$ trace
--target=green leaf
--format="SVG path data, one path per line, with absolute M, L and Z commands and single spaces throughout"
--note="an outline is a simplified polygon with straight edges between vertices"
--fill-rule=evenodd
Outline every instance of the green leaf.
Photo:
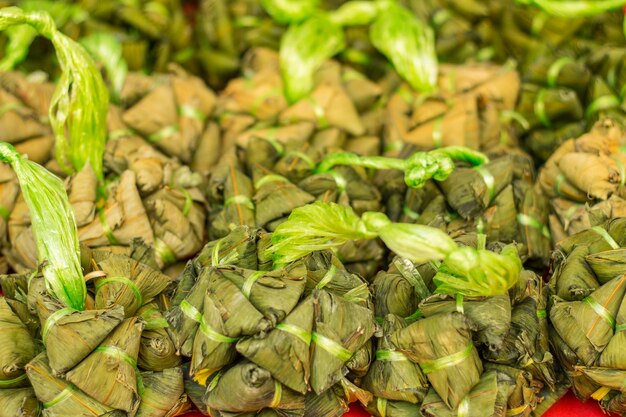
M 49 116 L 55 138 L 56 159 L 63 170 L 70 174 L 78 171 L 89 161 L 99 180 L 103 180 L 103 157 L 106 138 L 106 119 L 108 108 L 108 92 L 100 74 L 92 59 L 83 47 L 58 31 L 50 15 L 44 12 L 27 12 L 15 7 L 0 9 L 0 31 L 18 25 L 27 24 L 34 28 L 38 33 L 51 41 L 55 49 L 62 73 L 52 98 Z
M 309 18 L 301 23 L 291 25 L 281 39 L 280 50 L 280 63 L 282 76 L 285 87 L 285 94 L 289 102 L 293 103 L 309 94 L 314 86 L 314 73 L 324 62 L 345 48 L 345 40 L 342 28 L 334 23 L 325 15 L 320 14 Z
M 583 17 L 587 17 L 592 16 L 606 12 L 610 10 L 617 9 L 626 5 L 626 0 L 593 0 L 589 1 L 581 0 L 517 0 L 518 3 L 537 7 L 551 15 L 568 18 Z
M 20 184 L 22 194 L 30 212 L 32 226 L 35 237 L 39 262 L 43 265 L 43 274 L 49 291 L 65 305 L 81 311 L 85 308 L 86 288 L 81 270 L 78 234 L 73 211 L 63 183 L 60 179 L 41 166 L 23 157 L 8 143 L 0 142 L 0 160 L 10 164 L 14 171 Z
M 394 66 L 399 75 L 409 83 L 413 89 L 422 92 L 433 92 L 436 88 L 438 69 L 438 63 L 436 54 L 434 32 L 428 25 L 406 9 L 392 1 L 381 2 L 380 11 L 370 29 L 370 37 L 373 44 Z
M 118 101 L 128 72 L 128 67 L 126 62 L 123 57 L 123 48 L 121 42 L 114 34 L 105 32 L 97 32 L 81 39 L 80 43 L 85 47 L 95 60 L 103 65 L 108 79 L 111 85 L 116 101 Z
M 319 0 L 261 0 L 261 3 L 266 12 L 278 23 L 285 24 L 300 22 L 313 15 L 319 4 Z
M 507 245 L 500 254 L 485 250 L 479 250 L 469 247 L 461 247 L 449 254 L 445 259 L 434 278 L 434 282 L 438 285 L 436 293 L 459 294 L 466 296 L 490 296 L 504 294 L 518 281 L 522 266 L 520 258 L 514 245 Z

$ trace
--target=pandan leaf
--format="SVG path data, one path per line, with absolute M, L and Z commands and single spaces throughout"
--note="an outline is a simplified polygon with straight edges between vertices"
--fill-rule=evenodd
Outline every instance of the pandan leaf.
M 22 194 L 30 212 L 32 226 L 36 241 L 39 262 L 43 265 L 43 274 L 49 291 L 64 304 L 68 307 L 80 310 L 85 308 L 86 288 L 81 269 L 78 234 L 73 211 L 63 183 L 60 179 L 41 166 L 20 155 L 11 144 L 0 142 L 0 160 L 10 164 L 14 171 L 20 184 Z
M 38 34 L 49 39 L 54 46 L 62 72 L 52 99 L 49 116 L 56 140 L 55 144 L 56 158 L 62 169 L 68 173 L 79 171 L 87 162 L 91 164 L 98 178 L 103 181 L 103 157 L 106 138 L 106 117 L 108 109 L 108 92 L 100 74 L 92 59 L 83 47 L 58 31 L 50 15 L 44 12 L 26 12 L 16 7 L 0 8 L 0 31 L 19 25 L 27 24 L 34 28 Z
M 289 102 L 293 103 L 309 94 L 314 86 L 314 73 L 324 62 L 345 48 L 345 38 L 341 27 L 331 21 L 327 15 L 317 14 L 300 23 L 291 25 L 281 39 L 280 50 L 280 64 L 282 76 L 285 86 L 285 94 Z
M 413 89 L 422 92 L 433 92 L 436 88 L 438 69 L 438 64 L 435 47 L 434 31 L 428 25 L 405 8 L 392 1 L 379 2 L 379 12 L 370 29 L 370 37 L 373 44 L 392 63 L 399 75 L 409 83 Z
M 551 15 L 570 18 L 592 16 L 625 6 L 626 0 L 517 0 L 518 3 L 537 7 Z
M 510 245 L 503 248 L 500 254 L 486 250 L 467 247 L 462 247 L 450 253 L 443 262 L 434 278 L 437 287 L 436 293 L 457 294 L 468 296 L 490 296 L 504 294 L 517 283 L 522 268 L 522 264 L 515 246 Z
M 89 52 L 96 61 L 102 64 L 104 68 L 116 101 L 118 101 L 128 72 L 128 66 L 123 57 L 123 50 L 121 42 L 114 34 L 105 32 L 98 32 L 81 39 L 80 42 Z
M 309 17 L 315 12 L 319 3 L 319 0 L 261 0 L 261 3 L 266 12 L 278 23 L 285 24 L 300 22 Z

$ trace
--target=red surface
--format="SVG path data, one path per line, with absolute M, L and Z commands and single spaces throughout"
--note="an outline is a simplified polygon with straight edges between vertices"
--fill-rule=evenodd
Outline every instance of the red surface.
M 595 401 L 589 401 L 586 403 L 582 403 L 576 399 L 574 395 L 569 391 L 563 398 L 552 407 L 549 411 L 545 413 L 543 417 L 620 417 L 616 415 L 609 415 L 602 413 L 602 412 Z M 343 417 L 369 417 L 369 414 L 357 405 L 353 405 L 350 411 Z M 192 413 L 185 416 L 188 417 L 204 417 L 201 413 Z

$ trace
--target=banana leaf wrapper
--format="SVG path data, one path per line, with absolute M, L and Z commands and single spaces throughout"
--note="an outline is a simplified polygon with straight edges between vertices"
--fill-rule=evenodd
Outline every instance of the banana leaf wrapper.
M 594 385 L 600 389 L 610 391 L 608 390 L 624 391 L 624 386 L 623 382 L 626 375 L 626 370 L 600 367 L 591 366 L 593 367 L 580 366 L 576 367 L 576 372 L 580 373 L 590 380 Z
M 4 298 L 0 296 L 0 327 L 3 331 L 2 343 L 0 345 L 1 353 L 0 358 L 0 382 L 3 388 L 12 388 L 21 387 L 27 385 L 27 381 L 24 371 L 26 365 L 37 353 L 37 347 L 28 329 L 11 308 Z
M 314 311 L 313 297 L 310 296 L 303 301 L 280 323 L 268 333 L 240 340 L 237 344 L 237 351 L 249 360 L 269 371 L 274 379 L 293 390 L 305 395 L 309 389 L 310 371 L 311 366 L 310 345 L 314 319 L 313 315 Z
M 221 124 L 222 130 L 227 128 L 231 129 L 224 133 L 224 143 L 232 143 L 242 148 L 249 148 L 252 139 L 256 137 L 265 139 L 279 144 L 283 146 L 287 144 L 302 145 L 308 142 L 316 130 L 315 123 L 308 121 L 271 127 L 264 127 L 252 126 L 254 119 L 249 116 L 240 116 L 241 118 L 250 117 L 251 121 L 247 119 L 242 120 L 223 121 Z M 243 126 L 234 125 L 236 121 Z M 230 122 L 225 126 L 226 121 Z
M 202 312 L 205 295 L 208 291 L 213 297 L 213 301 L 220 306 L 223 312 L 225 331 L 233 337 L 237 337 L 244 334 L 252 335 L 268 330 L 271 326 L 271 322 L 256 309 L 234 283 L 227 278 L 216 268 L 205 268 L 183 301 L 194 308 L 199 312 Z M 195 317 L 187 315 L 179 305 L 174 305 L 165 315 L 170 324 L 168 331 L 179 353 L 184 356 L 192 356 L 194 338 L 198 329 L 199 324 Z
M 551 236 L 550 232 L 547 226 L 548 222 L 549 208 L 549 201 L 537 188 L 531 187 L 525 193 L 518 214 L 517 220 L 520 230 L 519 236 L 521 237 L 520 241 L 524 245 L 528 258 L 540 263 L 544 265 L 549 255 L 552 247 Z
M 79 241 L 90 247 L 99 247 L 113 245 L 130 245 L 133 238 L 141 237 L 147 245 L 154 245 L 155 239 L 151 224 L 137 188 L 136 173 L 127 170 L 120 176 L 119 180 L 111 184 L 108 189 L 108 198 L 104 206 L 91 222 L 79 228 Z
M 589 366 L 593 365 L 610 341 L 614 334 L 614 323 L 626 289 L 626 277 L 619 277 L 605 284 L 591 294 L 582 301 L 565 302 L 556 300 L 550 311 L 550 318 L 553 326 L 563 340 L 576 355 L 584 365 Z M 593 307 L 606 314 L 600 315 Z M 604 306 L 604 310 L 598 308 L 597 305 Z
M 567 123 L 562 126 L 544 129 L 534 129 L 527 137 L 525 143 L 528 147 L 533 155 L 544 161 L 548 159 L 557 148 L 568 139 L 581 136 L 586 131 L 586 121 L 580 121 Z
M 346 271 L 343 265 L 332 251 L 326 250 L 324 251 L 316 251 L 307 256 L 304 260 L 307 271 L 307 279 L 305 289 L 305 294 L 310 294 L 316 289 L 324 289 L 349 300 L 364 306 L 368 306 L 371 301 L 371 295 L 366 281 L 356 274 Z
M 322 148 L 317 148 L 316 146 L 312 146 L 309 142 L 301 144 L 291 141 L 285 145 L 285 151 L 273 167 L 274 172 L 285 177 L 294 183 L 298 183 L 313 173 L 316 166 L 322 158 Z M 313 138 L 317 135 L 316 133 Z
M 615 218 L 609 220 L 598 226 L 578 233 L 568 237 L 564 240 L 557 242 L 557 249 L 561 250 L 566 255 L 572 252 L 576 246 L 585 245 L 588 249 L 588 254 L 593 254 L 610 250 L 615 246 L 620 247 L 626 246 L 626 238 L 624 234 L 626 230 L 626 219 L 622 218 Z M 608 234 L 607 238 L 604 232 Z
M 550 215 L 550 226 L 551 234 L 554 235 L 554 241 L 559 241 L 564 239 L 568 236 L 588 229 L 592 227 L 589 209 L 584 205 L 561 198 L 555 198 L 550 201 L 551 208 L 555 215 Z M 615 196 L 611 196 L 610 199 L 619 198 Z
M 170 368 L 165 369 L 161 372 L 142 372 L 141 375 L 144 387 L 143 393 L 141 395 L 141 402 L 135 416 L 146 417 L 159 417 L 174 416 L 185 411 L 187 400 L 184 391 L 183 372 L 181 368 Z
M 538 403 L 535 408 L 529 416 L 535 417 L 539 417 L 543 415 L 558 401 L 565 395 L 570 388 L 570 384 L 566 377 L 561 377 L 558 383 L 553 391 L 549 391 L 544 388 L 540 393 L 542 398 L 541 402 Z
M 114 254 L 98 263 L 99 270 L 104 272 L 104 276 L 95 279 L 95 286 L 96 290 L 95 301 L 96 308 L 110 308 L 115 305 L 123 306 L 126 317 L 130 317 L 143 305 L 151 301 L 172 284 L 171 278 L 157 270 L 126 256 Z
M 523 417 L 530 416 L 533 411 L 542 400 L 540 393 L 543 386 L 539 381 L 533 379 L 532 375 L 526 371 L 504 365 L 488 363 L 485 366 L 488 371 L 495 371 L 498 376 L 498 381 L 499 385 L 508 385 L 505 395 L 508 399 L 506 405 L 507 413 L 512 416 Z
M 19 185 L 14 173 L 8 165 L 3 165 L 0 169 L 0 205 L 2 213 L 0 217 L 0 238 L 5 246 L 8 242 L 8 237 L 7 232 L 9 219 L 20 191 Z
M 348 403 L 344 397 L 344 392 L 335 386 L 321 394 L 316 394 L 310 391 L 305 397 L 305 409 L 307 417 L 309 416 L 314 417 L 340 417 L 347 413 L 349 409 Z
M 428 381 L 418 365 L 412 362 L 403 354 L 397 351 L 396 347 L 390 339 L 392 334 L 396 331 L 404 328 L 408 325 L 404 320 L 390 313 L 383 321 L 383 335 L 377 341 L 376 359 L 372 364 L 367 374 L 362 381 L 362 387 L 377 397 L 390 400 L 407 402 L 417 404 L 422 401 L 428 390 Z
M 180 70 L 175 70 L 170 73 L 167 84 L 163 85 L 157 84 L 138 101 L 124 111 L 123 120 L 128 126 L 150 140 L 154 145 L 170 156 L 176 157 L 185 163 L 191 162 L 193 154 L 203 132 L 205 119 L 212 114 L 216 106 L 216 98 L 214 93 L 204 85 L 201 79 L 187 74 Z
M 183 372 L 183 377 L 184 391 L 189 400 L 198 411 L 204 415 L 209 415 L 209 411 L 204 401 L 204 396 L 207 390 L 207 387 L 200 384 L 191 377 L 189 371 L 190 362 L 182 364 L 181 368 Z M 211 382 L 215 377 L 216 373 L 210 380 Z
M 77 311 L 69 310 L 48 295 L 46 294 L 37 297 L 37 312 L 42 328 L 42 338 L 46 348 L 47 361 L 52 373 L 57 376 L 63 375 L 77 365 L 97 348 L 105 339 L 124 319 L 124 310 L 122 305 L 114 305 L 107 309 Z
M 505 187 L 511 183 L 513 174 L 511 159 L 507 157 L 503 158 L 499 158 L 484 165 L 480 169 L 458 168 L 452 172 L 450 176 L 444 181 L 439 182 L 439 186 L 444 194 L 449 205 L 464 219 L 470 219 L 481 213 L 489 204 Z
M 285 153 L 285 145 L 270 137 L 260 136 L 252 136 L 249 140 L 248 146 L 242 149 L 243 155 L 241 158 L 245 164 L 247 172 L 254 172 L 255 169 L 271 171 L 274 166 L 277 162 Z
M 512 185 L 507 185 L 494 199 L 491 205 L 487 207 L 483 214 L 485 221 L 485 231 L 488 241 L 495 242 L 511 243 L 516 240 L 518 235 L 517 212 L 517 208 Z
M 251 115 L 258 120 L 271 123 L 275 122 L 279 114 L 288 106 L 283 94 L 283 84 L 279 73 L 270 69 L 258 71 L 249 77 L 236 78 L 230 81 L 224 89 L 220 93 L 218 104 L 218 112 L 242 113 Z
M 190 258 L 201 249 L 204 238 L 205 220 L 206 222 L 204 199 L 199 189 L 171 188 L 163 188 L 145 199 L 144 203 L 155 237 L 155 251 L 160 265 L 167 265 L 177 260 Z
M 382 271 L 377 274 L 372 283 L 372 290 L 374 297 L 374 311 L 377 318 L 385 318 L 389 313 L 400 317 L 407 318 L 414 314 L 417 310 L 420 302 L 430 296 L 433 285 L 432 279 L 436 273 L 436 268 L 430 263 L 416 265 L 405 259 L 395 257 L 388 271 Z
M 469 394 L 472 387 L 478 383 L 483 370 L 482 364 L 471 339 L 471 331 L 466 319 L 462 314 L 455 312 L 447 314 L 442 314 L 418 321 L 392 334 L 390 340 L 403 353 L 412 361 L 419 364 L 434 389 L 439 395 L 446 406 L 453 409 L 459 406 L 464 397 Z
M 32 388 L 16 388 L 14 389 L 4 389 L 0 390 L 0 407 L 3 411 L 3 414 L 12 417 L 38 417 L 41 412 L 41 407 Z
M 626 360 L 623 359 L 623 345 L 626 341 L 626 335 L 622 329 L 624 324 L 626 321 L 626 304 L 623 300 L 615 317 L 615 333 L 606 346 L 595 364 L 600 367 L 623 369 L 626 369 Z
M 146 320 L 146 324 L 142 333 L 137 363 L 140 368 L 147 371 L 161 372 L 179 366 L 181 362 L 181 358 L 176 353 L 176 349 L 166 329 L 167 325 L 163 314 L 155 303 L 150 303 L 142 307 L 136 314 Z
M 379 240 L 362 240 L 358 241 L 348 241 L 337 249 L 337 256 L 349 272 L 359 275 L 371 282 L 378 271 L 380 270 L 387 252 L 385 247 Z
M 398 199 L 393 201 L 391 196 L 384 196 L 387 202 L 386 207 L 387 213 L 394 221 L 412 223 L 424 221 L 422 218 L 428 210 L 433 210 L 428 207 L 434 204 L 434 200 L 441 200 L 445 208 L 445 199 L 436 185 L 434 181 L 427 181 L 424 187 L 418 188 L 399 187 Z M 401 185 L 405 185 L 403 176 L 401 179 Z M 384 185 L 378 185 L 382 192 Z M 386 180 L 395 180 L 395 178 Z M 394 201 L 394 205 L 390 202 Z
M 576 91 L 580 97 L 585 92 L 593 74 L 585 63 L 574 59 L 568 56 L 559 57 L 542 50 L 532 60 L 528 60 L 524 63 L 523 78 L 525 82 L 540 85 L 565 87 Z M 554 77 L 549 73 L 552 66 L 554 72 L 554 65 L 558 65 L 558 71 Z M 560 60 L 559 64 L 554 64 Z
M 200 325 L 193 342 L 193 349 L 190 368 L 190 375 L 194 376 L 199 382 L 204 383 L 207 377 L 213 374 L 234 361 L 237 355 L 235 344 L 239 338 L 230 336 L 225 327 L 223 318 L 218 305 L 214 302 L 209 293 L 206 293 L 204 300 L 202 316 L 200 320 Z
M 591 207 L 588 212 L 589 222 L 591 226 L 603 223 L 612 218 L 626 217 L 626 201 L 621 195 L 623 192 L 620 187 L 620 196 L 612 195 L 608 200 L 599 202 Z
M 600 283 L 605 283 L 626 273 L 626 250 L 621 248 L 588 255 L 584 258 Z
M 354 136 L 359 136 L 365 134 L 365 129 L 361 121 L 358 113 L 350 97 L 342 87 L 338 85 L 323 84 L 318 86 L 313 90 L 308 98 L 301 100 L 282 111 L 279 116 L 279 123 L 285 125 L 301 122 L 313 122 L 318 129 L 323 129 L 327 127 L 335 127 L 341 129 Z
M 568 256 L 563 258 L 557 263 L 555 268 L 552 282 L 555 290 L 555 294 L 560 298 L 567 301 L 572 301 L 581 300 L 600 287 L 600 284 L 589 264 L 586 260 L 588 248 L 584 246 L 576 246 Z M 557 251 L 555 256 L 559 256 Z
M 346 364 L 349 371 L 348 377 L 351 379 L 357 380 L 364 377 L 368 372 L 371 365 L 374 359 L 375 352 L 374 349 L 373 342 L 370 338 L 362 347 L 358 349 Z
M 131 413 L 135 413 L 140 402 L 140 396 L 138 392 L 138 378 L 137 359 L 140 347 L 142 333 L 144 325 L 143 321 L 135 317 L 124 321 L 105 339 L 99 347 L 79 364 L 66 374 L 67 380 L 95 399 L 110 407 Z
M 402 417 L 421 416 L 420 405 L 402 401 L 394 401 L 385 399 L 379 397 L 369 403 L 366 409 L 372 416 L 381 417 Z
M 496 372 L 492 371 L 486 371 L 481 377 L 479 381 L 462 401 L 458 408 L 463 407 L 463 410 L 469 410 L 469 415 L 479 417 L 489 417 L 502 415 L 506 409 L 506 394 L 498 396 L 500 389 L 506 390 L 506 387 L 500 387 L 498 383 L 498 376 Z M 429 417 L 456 417 L 461 411 L 458 409 L 450 409 L 446 403 L 439 397 L 434 389 L 430 389 L 423 402 L 421 408 L 422 415 Z
M 372 107 L 383 94 L 382 88 L 376 83 L 369 79 L 363 74 L 355 70 L 348 66 L 342 66 L 341 80 L 346 91 L 352 100 L 356 108 L 360 113 Z
M 209 186 L 209 195 L 219 196 L 218 202 L 222 203 L 223 207 L 211 220 L 209 235 L 214 239 L 220 238 L 226 236 L 235 226 L 255 226 L 255 206 L 253 200 L 253 185 L 251 179 L 233 165 L 223 165 L 214 170 Z
M 248 361 L 242 361 L 226 371 L 220 376 L 214 386 L 210 387 L 205 397 L 205 402 L 209 408 L 223 411 L 239 413 L 248 412 L 254 412 L 264 408 L 269 408 L 291 412 L 304 411 L 304 396 L 283 386 L 271 376 L 270 372 Z M 236 392 L 236 396 L 231 395 Z
M 531 84 L 523 84 L 516 110 L 519 113 L 527 120 L 530 128 L 532 129 L 542 125 L 549 126 L 555 123 L 560 122 L 577 121 L 583 118 L 583 110 L 582 105 L 575 91 L 566 87 L 545 88 Z M 542 109 L 537 112 L 537 108 Z
M 6 274 L 0 275 L 0 288 L 2 292 L 5 299 L 14 300 L 28 293 L 28 283 L 31 273 L 22 273 Z
M 265 227 L 268 231 L 273 231 L 278 224 L 286 219 L 293 209 L 300 207 L 313 202 L 315 197 L 299 188 L 283 176 L 272 174 L 268 174 L 262 176 L 255 182 L 257 189 L 253 199 L 256 209 L 256 224 L 260 227 Z
M 624 414 L 626 411 L 626 395 L 620 392 L 614 392 L 609 395 L 605 396 L 600 402 L 600 406 L 605 412 L 610 413 L 614 413 L 620 415 Z
M 312 389 L 315 393 L 320 394 L 342 379 L 347 370 L 344 366 L 354 355 L 359 349 L 365 345 L 377 330 L 377 326 L 372 311 L 323 290 L 319 290 L 313 296 L 315 324 L 312 340 L 314 344 L 312 349 L 311 364 L 311 375 L 310 384 Z
M 231 265 L 247 269 L 258 270 L 257 246 L 259 237 L 264 234 L 261 229 L 254 228 L 246 226 L 238 226 L 232 230 L 229 234 L 220 239 L 209 242 L 205 245 L 196 257 L 192 261 L 197 273 L 200 273 L 202 268 L 209 266 Z
M 47 358 L 44 351 L 31 361 L 27 366 L 26 370 L 36 396 L 38 400 L 44 404 L 45 409 L 43 415 L 47 417 L 62 417 L 66 416 L 91 417 L 97 416 L 118 417 L 122 417 L 127 414 L 119 410 L 115 410 L 99 402 L 82 391 L 72 384 L 62 379 L 53 376 L 47 362 Z
M 469 325 L 474 335 L 474 342 L 478 345 L 483 345 L 493 352 L 500 349 L 511 326 L 511 303 L 508 295 L 502 295 L 490 297 L 467 297 L 457 300 L 451 295 L 435 294 L 420 302 L 419 310 L 425 318 L 441 314 L 459 311 L 465 314 Z

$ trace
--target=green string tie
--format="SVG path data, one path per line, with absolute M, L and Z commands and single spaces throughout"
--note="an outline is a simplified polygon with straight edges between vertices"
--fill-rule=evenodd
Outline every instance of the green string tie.
M 70 384 L 50 401 L 43 403 L 43 408 L 48 409 L 74 396 L 76 389 L 75 385 Z
M 157 257 L 161 260 L 164 265 L 170 264 L 176 261 L 176 255 L 172 249 L 165 242 L 159 238 L 155 239 L 153 248 Z
M 251 198 L 247 196 L 240 194 L 229 197 L 224 203 L 224 206 L 227 207 L 233 204 L 240 204 L 252 210 L 254 209 L 254 204 Z
M 320 129 L 324 129 L 330 126 L 325 114 L 325 111 L 321 105 L 317 102 L 313 96 L 309 96 L 308 99 L 311 105 L 319 127 Z
M 8 380 L 0 380 L 0 387 L 9 387 L 9 388 L 27 379 L 27 375 L 25 373 L 15 378 Z
M 280 323 L 276 325 L 276 329 L 283 331 L 292 335 L 304 342 L 307 346 L 311 344 L 312 334 L 299 327 L 291 324 L 285 323 Z
M 201 112 L 198 108 L 189 104 L 185 104 L 178 107 L 178 114 L 182 116 L 198 120 L 198 121 L 203 122 L 206 120 L 206 115 Z
M 260 179 L 255 183 L 255 188 L 258 190 L 269 183 L 276 182 L 291 183 L 288 179 L 283 176 L 275 174 L 268 174 L 270 175 L 266 175 Z
M 136 298 L 137 304 L 140 308 L 143 304 L 143 301 L 141 292 L 137 286 L 134 282 L 125 277 L 119 276 L 113 277 L 108 277 L 101 280 L 96 283 L 95 287 L 96 293 L 105 285 L 112 282 L 115 282 L 123 284 L 130 288 L 135 298 Z
M 544 237 L 551 240 L 551 235 L 549 230 L 547 226 L 541 223 L 539 220 L 532 216 L 520 212 L 517 216 L 517 221 L 522 225 L 531 227 L 541 232 Z
M 547 79 L 546 79 L 548 87 L 555 88 L 558 77 L 562 69 L 568 64 L 576 62 L 572 58 L 568 57 L 562 57 L 553 62 L 549 68 L 547 72 Z
M 438 359 L 432 360 L 423 361 L 419 363 L 420 367 L 425 374 L 436 372 L 449 367 L 454 366 L 459 364 L 469 357 L 473 350 L 474 346 L 471 340 L 467 347 L 463 350 L 454 354 L 443 357 Z
M 47 343 L 47 338 L 51 327 L 63 317 L 72 313 L 76 311 L 75 309 L 68 307 L 59 310 L 51 314 L 46 320 L 43 327 L 42 332 L 42 339 L 45 346 Z
M 105 212 L 103 208 L 98 208 L 98 217 L 102 228 L 104 233 L 108 240 L 111 245 L 119 245 L 120 243 L 114 235 L 112 230 L 109 225 L 107 221 Z
M 438 117 L 434 122 L 432 136 L 433 144 L 434 148 L 441 148 L 443 145 L 443 134 L 442 130 L 443 124 L 443 117 Z
M 175 134 L 179 132 L 179 128 L 177 124 L 167 126 L 156 132 L 148 136 L 148 140 L 151 142 L 158 142 L 165 139 L 169 138 Z
M 337 271 L 336 265 L 332 264 L 322 279 L 320 280 L 316 286 L 317 289 L 321 289 L 325 287 L 327 284 L 331 282 L 335 275 Z
M 609 311 L 603 306 L 590 296 L 584 298 L 583 301 L 587 304 L 603 319 L 607 322 L 611 328 L 615 328 L 616 323 L 615 319 Z
M 587 108 L 585 112 L 585 117 L 588 118 L 601 111 L 607 110 L 619 107 L 621 104 L 619 98 L 614 95 L 607 95 L 596 98 L 592 102 Z
M 534 105 L 534 111 L 535 115 L 540 122 L 546 127 L 551 127 L 551 122 L 546 112 L 545 101 L 545 96 L 548 90 L 543 88 L 538 91 L 538 92 L 535 98 Z
M 199 324 L 199 328 L 202 333 L 208 338 L 218 343 L 231 344 L 237 342 L 239 338 L 230 337 L 223 335 L 215 330 L 210 326 L 206 322 L 203 315 L 192 305 L 186 300 L 183 300 L 180 305 L 181 310 L 185 316 Z
M 250 275 L 245 281 L 243 285 L 241 290 L 244 295 L 248 300 L 250 297 L 251 290 L 254 284 L 260 277 L 264 276 L 266 272 L 264 271 L 256 271 Z
M 489 201 L 493 200 L 495 196 L 495 179 L 493 175 L 483 166 L 477 166 L 473 168 L 482 176 L 483 180 L 487 187 L 489 194 Z
M 324 336 L 316 332 L 312 332 L 312 341 L 318 346 L 333 356 L 337 358 L 343 362 L 350 360 L 353 355 L 351 351 L 345 348 L 340 344 L 331 339 Z
M 395 362 L 406 361 L 410 360 L 401 352 L 392 350 L 376 350 L 376 360 L 388 362 Z
M 8 209 L 1 205 L 0 206 L 0 217 L 2 217 L 7 222 L 10 217 L 10 213 Z
M 613 249 L 619 249 L 620 247 L 619 245 L 613 238 L 606 230 L 599 226 L 594 226 L 590 229 L 602 237 L 609 245 Z

